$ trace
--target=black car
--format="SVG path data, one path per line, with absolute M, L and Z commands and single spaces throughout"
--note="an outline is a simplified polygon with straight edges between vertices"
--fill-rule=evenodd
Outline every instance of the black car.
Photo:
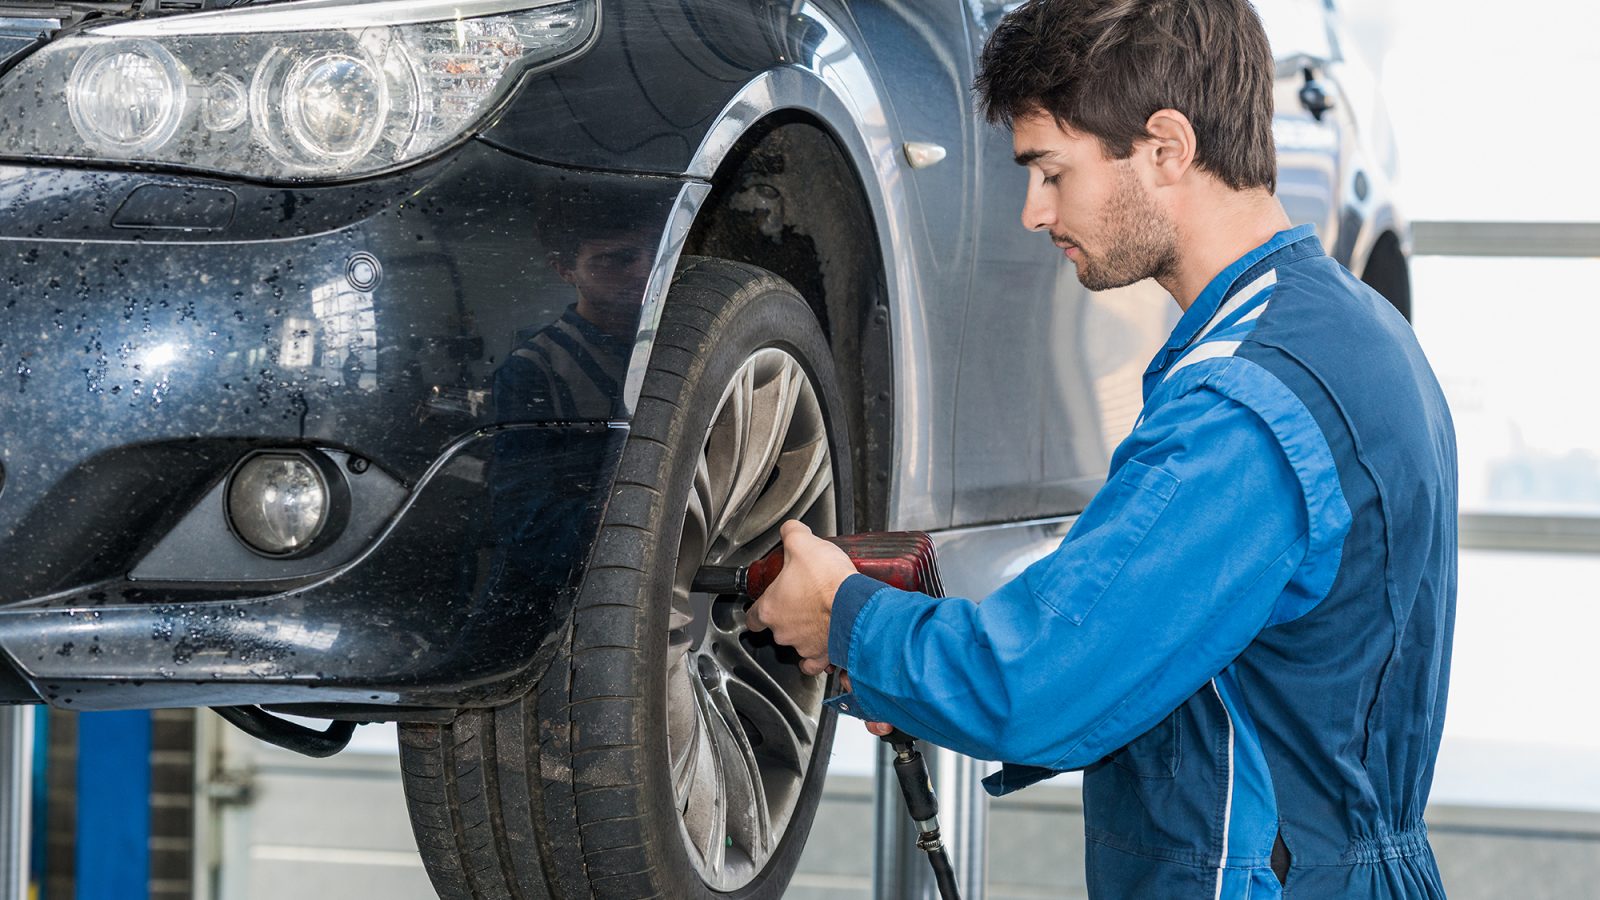
M 1006 6 L 999 2 L 492 0 L 128 0 L 0 0 L 0 374 L 0 561 L 0 700 L 82 710 L 209 705 L 260 737 L 315 754 L 337 751 L 355 722 L 399 721 L 407 793 L 420 851 L 441 897 L 778 897 L 811 825 L 835 724 L 820 705 L 831 684 L 800 674 L 789 651 L 745 630 L 739 598 L 691 591 L 699 566 L 750 561 L 775 546 L 780 521 L 800 517 L 821 534 L 892 527 L 930 530 L 971 581 L 998 580 L 1047 548 L 1100 484 L 1110 452 L 1138 414 L 1138 375 L 1176 310 L 1152 285 L 1090 296 L 1047 240 L 1016 227 L 1023 186 L 1006 134 L 980 125 L 970 92 L 975 52 Z M 1262 4 L 1310 27 L 1279 50 L 1280 195 L 1297 221 L 1315 221 L 1333 253 L 1406 308 L 1406 229 L 1391 204 L 1382 123 L 1343 102 L 1337 32 L 1320 1 Z M 279 712 L 334 720 L 325 733 L 290 724 Z

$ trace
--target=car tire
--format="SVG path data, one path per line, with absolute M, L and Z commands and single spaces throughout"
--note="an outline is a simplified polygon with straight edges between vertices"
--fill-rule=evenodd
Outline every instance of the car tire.
M 743 605 L 735 598 L 693 594 L 687 586 L 700 565 L 748 563 L 778 544 L 778 523 L 799 517 L 819 533 L 848 533 L 853 523 L 851 472 L 843 405 L 827 341 L 810 306 L 789 284 L 766 270 L 726 260 L 685 257 L 670 290 L 601 529 L 563 645 L 533 693 L 497 709 L 462 709 L 450 724 L 408 724 L 401 727 L 402 768 L 415 837 L 434 886 L 442 898 L 722 898 L 750 900 L 781 897 L 799 859 L 820 795 L 835 722 L 820 700 L 832 687 L 825 678 L 800 674 L 793 652 L 743 628 Z

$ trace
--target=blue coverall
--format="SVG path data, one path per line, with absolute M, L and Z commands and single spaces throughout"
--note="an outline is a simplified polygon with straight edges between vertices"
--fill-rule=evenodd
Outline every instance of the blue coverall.
M 856 574 L 834 596 L 828 655 L 851 675 L 852 693 L 828 701 L 846 714 L 890 723 L 937 744 L 1007 764 L 984 783 L 997 796 L 1063 770 L 1083 769 L 1088 887 L 1095 898 L 1431 898 L 1444 896 L 1423 819 L 1443 722 L 1456 585 L 1456 453 L 1447 404 L 1408 324 L 1384 299 L 1327 256 L 1308 225 L 1282 232 L 1220 272 L 1188 309 L 1145 374 L 1142 419 L 1113 455 L 1108 478 L 1057 550 L 980 602 L 907 593 Z

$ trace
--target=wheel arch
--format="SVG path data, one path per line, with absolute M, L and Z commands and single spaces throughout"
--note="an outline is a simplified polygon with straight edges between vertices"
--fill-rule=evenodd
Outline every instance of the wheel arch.
M 749 205 L 737 192 L 755 177 L 774 181 L 771 162 L 778 159 L 787 173 L 776 180 L 827 195 L 820 201 L 780 202 L 781 215 L 767 223 L 767 230 L 793 234 L 811 243 L 811 258 L 783 259 L 782 241 L 748 241 L 730 257 L 769 269 L 790 281 L 812 303 L 829 338 L 846 400 L 856 478 L 858 527 L 887 529 L 895 510 L 899 453 L 918 441 L 901 433 L 913 425 L 904 416 L 904 398 L 928 393 L 915 382 L 927 369 L 910 363 L 921 352 L 917 344 L 916 273 L 910 246 L 910 209 L 897 146 L 889 132 L 887 106 L 859 55 L 851 54 L 813 70 L 793 66 L 770 69 L 744 86 L 725 106 L 694 153 L 686 174 L 709 181 L 713 190 L 690 235 L 696 252 L 711 256 L 729 253 L 732 248 L 718 245 L 717 226 L 726 227 L 731 209 L 720 204 Z
M 788 67 L 769 70 L 752 80 L 728 102 L 706 133 L 685 174 L 689 177 L 663 239 L 647 294 L 626 391 L 626 408 L 633 409 L 672 273 L 682 253 L 728 258 L 769 269 L 789 281 L 810 301 L 829 340 L 848 408 L 859 528 L 888 528 L 893 498 L 901 402 L 918 370 L 908 365 L 917 314 L 900 287 L 916 281 L 907 236 L 908 204 L 886 125 L 880 99 L 865 78 L 830 79 L 810 70 Z
M 1379 233 L 1368 249 L 1360 273 L 1362 281 L 1383 295 L 1410 322 L 1413 317 L 1411 282 L 1409 270 L 1409 256 L 1400 235 L 1392 228 L 1387 228 Z
M 886 272 L 871 205 L 859 174 L 831 129 L 814 116 L 793 108 L 779 110 L 753 124 L 730 149 L 711 180 L 712 186 L 686 241 L 685 252 L 734 260 L 765 268 L 789 281 L 810 304 L 828 340 L 844 395 L 861 528 L 885 528 L 894 419 L 893 360 Z

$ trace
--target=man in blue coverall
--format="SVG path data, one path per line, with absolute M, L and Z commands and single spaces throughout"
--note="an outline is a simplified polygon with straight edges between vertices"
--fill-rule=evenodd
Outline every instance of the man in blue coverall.
M 984 51 L 977 85 L 989 118 L 1012 127 L 1016 159 L 1029 173 L 1023 225 L 1049 234 L 1093 291 L 1155 277 L 1185 311 L 1145 374 L 1142 418 L 1113 455 L 1107 480 L 1058 549 L 980 602 L 902 592 L 856 573 L 845 555 L 795 521 L 784 524 L 785 568 L 749 616 L 803 656 L 806 671 L 847 670 L 836 709 L 1005 766 L 984 784 L 999 795 L 1063 770 L 1082 769 L 1089 892 L 1095 898 L 1432 898 L 1444 895 L 1423 820 L 1444 714 L 1455 593 L 1456 463 L 1452 423 L 1439 387 L 1406 321 L 1382 298 L 1326 255 L 1309 225 L 1293 229 L 1274 194 L 1273 57 L 1248 0 L 1031 0 L 1001 21 Z

